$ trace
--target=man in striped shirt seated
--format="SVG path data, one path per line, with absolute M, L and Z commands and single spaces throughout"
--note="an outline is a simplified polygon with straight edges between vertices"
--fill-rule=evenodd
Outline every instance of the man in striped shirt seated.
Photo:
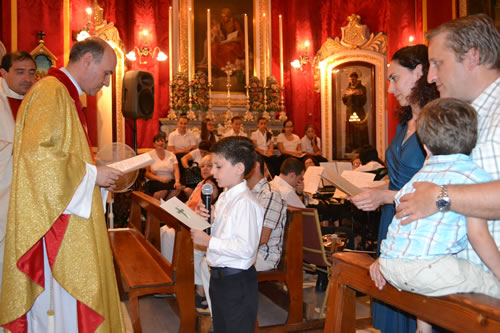
M 255 266 L 257 271 L 263 271 L 277 268 L 279 263 L 282 251 L 287 204 L 282 198 L 280 193 L 271 189 L 271 185 L 266 179 L 264 175 L 264 157 L 258 153 L 254 169 L 247 179 L 247 184 L 258 201 L 264 208 L 264 219 Z

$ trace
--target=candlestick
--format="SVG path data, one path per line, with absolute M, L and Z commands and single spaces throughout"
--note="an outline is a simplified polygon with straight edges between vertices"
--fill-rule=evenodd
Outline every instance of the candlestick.
M 282 17 L 283 16 L 279 15 L 279 37 L 280 57 L 280 80 L 282 88 L 284 84 L 284 80 L 283 61 L 283 34 Z
M 249 54 L 248 35 L 248 17 L 246 13 L 244 16 L 244 28 L 245 48 L 245 81 L 247 87 L 249 84 Z
M 207 9 L 207 53 L 208 79 L 209 86 L 212 82 L 212 78 L 211 59 L 211 14 L 210 9 Z

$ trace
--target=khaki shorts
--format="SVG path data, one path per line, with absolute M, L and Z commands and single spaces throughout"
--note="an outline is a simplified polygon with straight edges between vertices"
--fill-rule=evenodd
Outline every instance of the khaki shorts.
M 480 267 L 466 260 L 458 259 L 452 255 L 446 255 L 427 260 L 413 259 L 415 260 L 379 258 L 380 268 L 381 272 L 389 283 L 398 289 L 412 292 L 428 296 L 440 296 L 458 293 L 474 292 L 486 294 L 500 299 L 500 281 L 490 272 L 486 272 Z

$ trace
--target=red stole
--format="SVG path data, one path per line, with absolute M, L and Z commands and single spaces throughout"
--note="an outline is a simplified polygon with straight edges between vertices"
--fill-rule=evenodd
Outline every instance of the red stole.
M 28 276 L 36 283 L 45 288 L 44 282 L 43 243 L 41 238 L 33 247 L 20 258 L 17 264 L 18 269 L 23 272 Z M 61 243 L 68 225 L 70 216 L 69 214 L 61 214 L 53 224 L 51 228 L 44 236 L 49 264 L 52 269 Z M 78 330 L 82 333 L 86 333 L 95 332 L 96 328 L 105 320 L 102 316 L 77 299 L 77 308 Z M 53 76 L 64 84 L 75 103 L 76 108 L 89 145 L 90 151 L 92 146 L 86 128 L 86 119 L 82 109 L 83 107 L 79 97 L 77 89 L 71 80 L 65 73 L 58 69 L 54 68 L 50 68 L 48 72 L 48 76 Z M 28 325 L 27 320 L 27 315 L 25 314 L 14 321 L 2 326 L 14 333 L 27 332 Z
M 9 97 L 7 97 L 9 104 L 14 120 L 15 121 L 16 119 L 18 110 L 22 102 L 22 99 L 17 99 Z

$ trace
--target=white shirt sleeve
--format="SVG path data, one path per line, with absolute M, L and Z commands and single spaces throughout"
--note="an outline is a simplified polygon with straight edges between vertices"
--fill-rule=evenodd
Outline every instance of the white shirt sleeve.
M 92 202 L 93 191 L 96 184 L 97 170 L 96 166 L 92 165 L 86 163 L 86 172 L 80 184 L 76 190 L 70 202 L 66 208 L 63 213 L 66 214 L 72 214 L 87 219 L 90 217 Z
M 285 201 L 286 201 L 288 206 L 291 206 L 299 208 L 305 208 L 305 206 L 298 196 L 297 195 L 297 194 L 290 190 L 286 195 L 286 197 Z

